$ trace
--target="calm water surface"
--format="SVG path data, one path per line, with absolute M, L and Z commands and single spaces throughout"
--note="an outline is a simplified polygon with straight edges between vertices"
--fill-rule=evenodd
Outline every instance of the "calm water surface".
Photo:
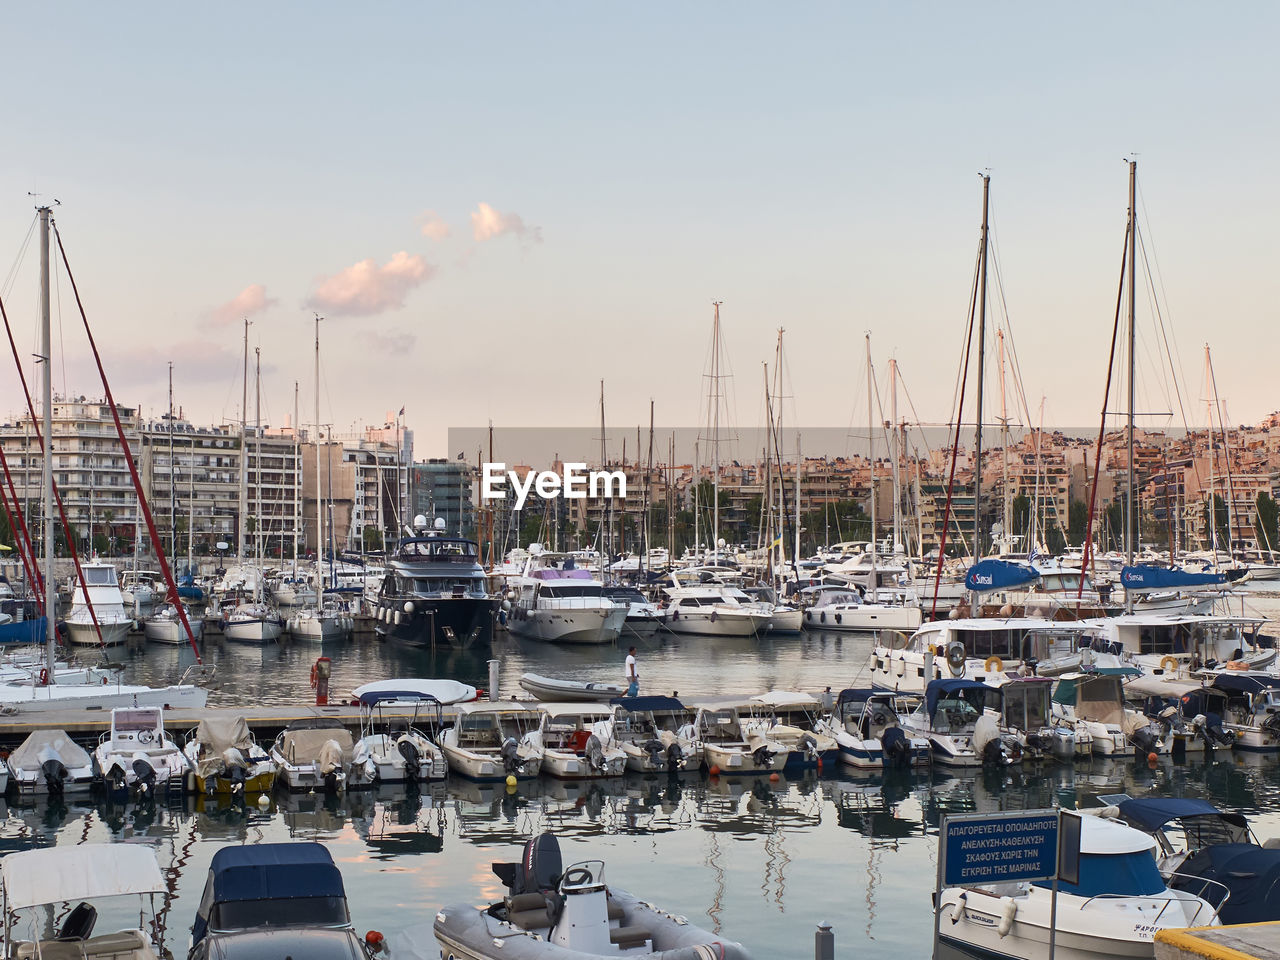
M 794 780 L 685 778 L 678 782 L 631 778 L 592 784 L 533 783 L 514 792 L 452 780 L 411 797 L 402 793 L 278 797 L 268 810 L 218 809 L 193 799 L 183 808 L 126 805 L 8 807 L 0 834 L 0 850 L 95 841 L 143 843 L 155 848 L 171 889 L 164 905 L 168 947 L 181 957 L 211 856 L 222 844 L 315 838 L 327 844 L 344 872 L 356 925 L 389 934 L 429 923 L 438 907 L 451 903 L 488 901 L 501 893 L 489 864 L 517 858 L 525 838 L 546 829 L 560 835 L 566 860 L 604 858 L 609 881 L 747 944 L 756 958 L 811 957 L 813 929 L 822 920 L 836 928 L 837 956 L 928 957 L 937 827 L 942 814 L 1090 804 L 1101 794 L 1198 796 L 1247 814 L 1260 838 L 1280 836 L 1280 757 L 1227 754 L 1215 759 L 1148 765 L 1096 759 L 1087 764 L 959 776 L 947 773 L 854 775 L 838 769 Z M 310 699 L 309 667 L 320 652 L 334 659 L 334 692 L 388 676 L 451 676 L 483 687 L 490 655 L 503 663 L 503 693 L 513 693 L 523 670 L 584 679 L 621 680 L 623 651 L 612 648 L 566 650 L 501 638 L 489 650 L 429 652 L 370 640 L 338 645 L 247 647 L 210 641 L 205 659 L 218 665 L 216 704 L 293 703 Z M 664 638 L 640 647 L 642 689 L 687 697 L 775 689 L 836 690 L 855 681 L 866 662 L 869 638 L 807 634 L 801 638 L 740 642 Z M 189 650 L 151 647 L 126 650 L 130 678 L 171 681 L 193 657 Z M 1280 605 L 1274 597 L 1253 597 L 1250 605 L 1274 619 Z

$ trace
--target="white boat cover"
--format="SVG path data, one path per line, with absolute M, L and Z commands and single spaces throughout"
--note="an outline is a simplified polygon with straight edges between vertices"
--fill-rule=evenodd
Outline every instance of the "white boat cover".
M 405 678 L 370 682 L 352 690 L 353 699 L 359 699 L 368 693 L 400 693 L 433 697 L 442 704 L 450 704 L 475 700 L 477 696 L 476 688 L 455 680 L 445 679 Z
M 10 755 L 9 762 L 11 769 L 15 771 L 39 771 L 44 761 L 55 755 L 69 771 L 90 766 L 92 761 L 88 753 L 71 739 L 62 729 L 36 730 Z
M 350 761 L 353 753 L 353 738 L 348 730 L 333 727 L 286 730 L 281 744 L 284 758 L 290 763 L 299 765 L 335 763 L 342 764 Z
M 776 690 L 750 698 L 755 702 L 771 706 L 775 708 L 801 707 L 806 708 L 815 708 L 821 705 L 813 695 L 800 692 L 784 691 Z
M 141 895 L 164 892 L 164 884 L 155 854 L 150 848 L 135 844 L 120 843 L 116 844 L 86 844 L 48 848 L 10 853 L 0 861 L 0 881 L 5 891 L 8 909 L 15 910 L 66 901 L 71 902 L 126 895 Z
M 197 772 L 202 777 L 209 777 L 224 768 L 223 754 L 229 749 L 235 748 L 247 757 L 254 742 L 245 718 L 241 716 L 231 717 L 207 717 L 201 720 L 197 728 L 196 739 L 202 747 Z

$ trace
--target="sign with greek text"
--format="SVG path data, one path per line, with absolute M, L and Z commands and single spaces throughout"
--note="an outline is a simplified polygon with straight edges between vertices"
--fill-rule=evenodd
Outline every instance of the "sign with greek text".
M 942 825 L 942 848 L 944 860 L 943 885 L 948 887 L 1005 882 L 1042 880 L 1052 878 L 1057 868 L 1059 818 L 1056 810 L 1039 810 L 945 818 Z

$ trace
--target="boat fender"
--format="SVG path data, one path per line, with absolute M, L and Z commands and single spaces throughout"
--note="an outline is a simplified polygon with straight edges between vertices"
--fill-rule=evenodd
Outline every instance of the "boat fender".
M 997 926 L 997 932 L 1002 939 L 1010 933 L 1017 911 L 1018 905 L 1011 897 L 1002 897 L 1002 910 L 1000 919 Z
M 824 623 L 826 622 L 826 615 L 825 611 L 821 613 L 820 618 L 821 622 Z
M 1163 671 L 1175 673 L 1178 671 L 1178 662 L 1173 656 L 1164 656 L 1160 662 L 1160 666 Z
M 400 625 L 402 621 L 402 614 L 398 609 L 394 614 L 394 622 L 396 625 Z
M 412 601 L 405 601 L 403 608 L 405 614 L 413 615 L 414 610 L 414 605 Z
M 834 615 L 834 619 L 837 624 L 840 624 L 842 621 L 842 616 L 839 612 Z
M 999 656 L 994 655 L 986 659 L 984 666 L 985 670 L 989 673 L 1002 673 L 1004 668 L 1003 661 Z
M 718 618 L 718 611 L 713 610 L 710 617 L 710 622 L 715 623 Z
M 42 668 L 40 671 L 39 683 L 43 686 L 48 685 L 49 675 L 47 668 Z
M 967 919 L 966 913 L 967 909 L 967 892 L 962 892 L 957 899 L 957 903 L 951 917 L 951 921 L 953 925 L 963 918 Z

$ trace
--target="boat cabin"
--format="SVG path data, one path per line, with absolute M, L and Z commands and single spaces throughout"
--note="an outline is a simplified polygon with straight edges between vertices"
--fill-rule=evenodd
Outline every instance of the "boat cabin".
M 835 707 L 835 718 L 847 733 L 862 740 L 879 739 L 886 728 L 899 725 L 899 718 L 912 712 L 919 706 L 921 698 L 917 696 L 899 694 L 868 688 L 848 688 L 839 693 Z
M 926 689 L 924 707 L 932 732 L 954 737 L 971 735 L 978 720 L 988 708 L 998 711 L 1000 704 L 1000 692 L 995 688 L 977 681 L 962 679 L 931 680 Z
M 148 753 L 171 749 L 171 745 L 166 742 L 163 719 L 163 710 L 158 707 L 113 708 L 108 744 L 112 753 L 130 754 L 139 752 Z
M 1122 670 L 1067 674 L 1060 678 L 1054 690 L 1052 701 L 1072 710 L 1074 719 L 1090 721 L 1111 726 L 1124 727 L 1124 693 L 1122 685 L 1122 676 L 1135 671 Z
M 1054 683 L 1052 679 L 1030 677 L 1013 679 L 999 687 L 1002 703 L 1002 726 L 1008 729 L 1026 732 L 1038 732 L 1051 725 L 1051 700 Z

